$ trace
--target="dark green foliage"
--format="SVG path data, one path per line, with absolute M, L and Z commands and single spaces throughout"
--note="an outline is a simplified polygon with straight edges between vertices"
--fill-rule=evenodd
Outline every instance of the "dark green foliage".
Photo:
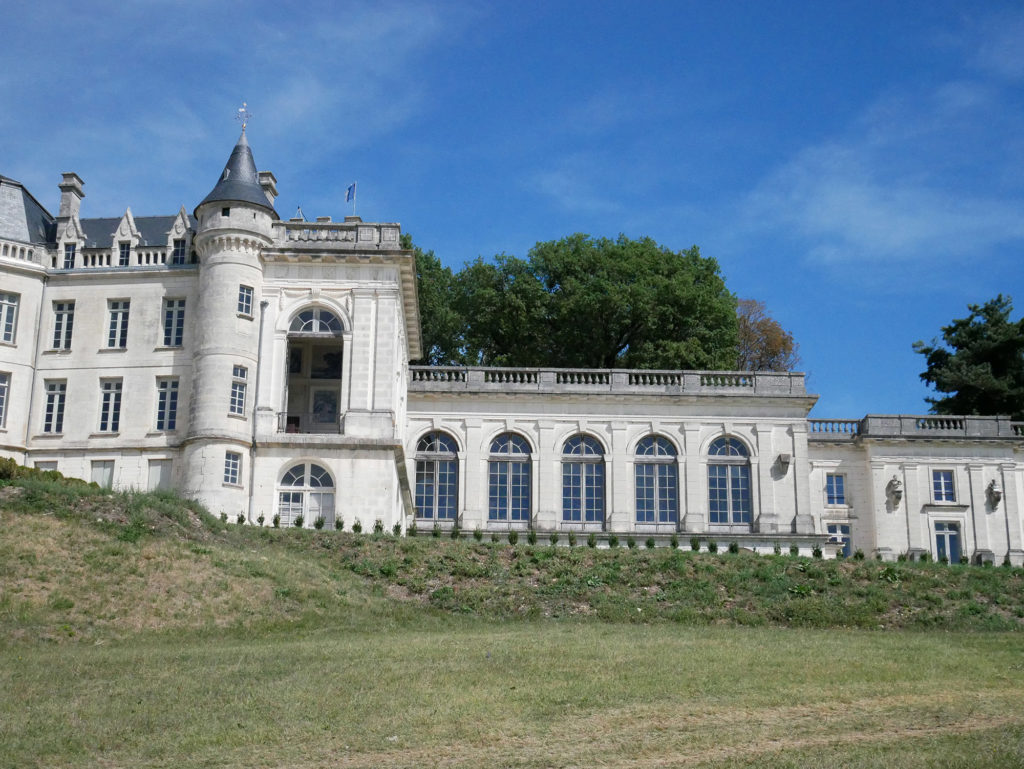
M 373 534 L 378 535 L 383 534 L 384 530 L 384 526 L 381 519 L 376 519 L 373 525 Z
M 507 539 L 510 545 L 516 545 L 518 541 L 519 537 L 518 532 L 514 530 L 509 530 Z
M 549 539 L 551 546 L 556 546 L 559 540 L 559 536 L 557 532 L 553 532 L 549 535 Z
M 535 530 L 531 528 L 528 532 L 527 536 L 527 540 L 530 545 L 535 545 L 537 542 L 537 534 Z
M 317 530 L 322 530 L 325 524 L 325 520 L 323 516 L 318 516 L 314 521 L 314 528 Z
M 631 535 L 627 537 L 627 547 L 630 549 L 635 549 L 637 545 L 636 539 Z
M 240 512 L 237 515 L 236 519 L 236 523 L 240 525 L 244 524 L 246 519 L 244 513 Z
M 673 533 L 670 539 L 670 545 L 673 550 L 678 549 L 679 545 L 679 540 L 677 535 Z
M 440 538 L 441 534 L 441 529 L 439 524 L 435 522 L 432 529 L 431 533 L 433 538 Z
M 483 531 L 479 526 L 474 529 L 473 533 L 473 537 L 477 542 L 482 541 L 483 537 Z
M 359 535 L 362 531 L 362 525 L 360 520 L 356 519 L 353 523 L 352 528 L 352 532 Z
M 265 521 L 265 516 L 261 513 L 259 514 L 257 518 L 257 524 L 262 527 Z
M 691 550 L 695 552 L 699 552 L 700 548 L 700 540 L 696 537 L 691 537 L 690 542 Z
M 823 555 L 820 547 L 816 546 L 812 549 L 812 554 L 815 559 L 821 559 Z
M 927 369 L 919 377 L 945 396 L 927 399 L 933 413 L 964 415 L 1007 415 L 1016 420 L 1024 420 L 1024 317 L 1013 322 L 1010 317 L 1013 308 L 1011 297 L 1000 295 L 982 305 L 967 305 L 970 313 L 966 318 L 954 319 L 951 324 L 942 328 L 942 343 L 934 338 L 929 346 L 922 341 L 914 342 L 913 349 L 926 357 Z
M 610 548 L 617 548 L 619 543 L 618 537 L 612 533 L 608 538 L 608 544 Z
M 344 521 L 341 517 L 337 517 L 334 523 L 334 527 L 336 531 L 342 531 L 344 527 Z
M 227 513 L 222 511 L 220 514 L 220 520 L 225 523 L 228 521 L 228 517 Z
M 858 548 L 853 554 L 853 559 L 859 561 L 863 561 L 865 557 L 864 552 Z
M 453 525 L 450 531 L 450 539 L 456 540 L 460 539 L 461 535 L 461 531 L 460 527 L 456 524 L 457 525 Z
M 795 557 L 799 555 L 799 547 L 796 545 L 790 545 L 789 550 L 790 556 Z
M 645 544 L 646 548 L 650 549 L 654 549 L 656 544 L 654 537 L 647 537 Z
M 304 519 L 302 515 L 298 515 L 293 521 L 293 526 L 297 528 L 302 528 L 304 523 Z
M 577 536 L 575 531 L 569 531 L 567 538 L 568 543 L 570 548 L 576 547 L 577 542 Z
M 708 542 L 708 552 L 713 553 L 718 553 L 718 544 L 716 540 L 712 540 Z
M 587 546 L 591 548 L 596 548 L 597 542 L 597 538 L 595 533 L 592 532 L 588 534 L 587 541 Z
M 739 552 L 739 546 L 737 542 L 730 542 L 728 546 L 728 552 L 735 554 Z
M 402 531 L 402 525 L 400 521 L 394 524 L 392 528 L 392 534 L 397 537 L 401 535 Z
M 272 519 L 272 526 L 275 528 L 279 528 L 280 524 L 280 516 L 279 514 L 275 514 Z

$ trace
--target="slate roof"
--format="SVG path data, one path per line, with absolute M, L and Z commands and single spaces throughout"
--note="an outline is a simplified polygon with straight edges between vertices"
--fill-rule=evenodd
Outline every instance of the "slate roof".
M 258 205 L 268 210 L 277 218 L 277 214 L 259 183 L 255 162 L 243 128 L 242 132 L 215 187 L 201 202 L 196 210 L 204 204 L 215 202 L 221 203 L 240 202 Z
M 25 242 L 43 244 L 54 241 L 55 233 L 55 220 L 21 183 L 8 177 L 0 175 L 0 187 L 4 188 L 0 196 L 0 237 Z
M 134 221 L 140 236 L 140 246 L 166 246 L 168 235 L 177 217 L 173 216 L 135 216 Z M 79 219 L 86 237 L 85 248 L 109 248 L 114 241 L 116 231 L 123 217 L 115 218 L 95 218 Z M 196 220 L 190 216 L 189 223 L 192 230 L 196 229 Z

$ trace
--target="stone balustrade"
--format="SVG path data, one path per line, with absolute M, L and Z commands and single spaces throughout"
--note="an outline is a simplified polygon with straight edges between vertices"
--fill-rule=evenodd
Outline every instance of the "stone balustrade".
M 687 394 L 739 396 L 806 396 L 804 373 L 781 372 L 654 371 L 650 370 L 477 367 L 448 367 L 414 366 L 410 369 L 410 392 L 479 393 L 483 392 L 532 393 Z
M 346 217 L 343 222 L 332 222 L 329 217 L 320 217 L 316 222 L 296 221 L 277 221 L 273 223 L 274 238 L 277 246 L 314 248 L 318 250 L 361 250 L 370 249 L 399 250 L 400 225 L 393 223 L 365 223 L 358 217 Z
M 1007 417 L 997 416 L 893 415 L 869 415 L 860 420 L 808 419 L 809 438 L 815 440 L 853 440 L 859 436 L 865 438 L 907 438 L 930 439 L 953 438 L 1024 438 L 1024 422 L 1013 422 Z
M 34 245 L 6 239 L 0 239 L 0 257 L 8 258 L 40 265 L 44 266 L 43 258 L 46 253 L 45 247 L 40 245 Z

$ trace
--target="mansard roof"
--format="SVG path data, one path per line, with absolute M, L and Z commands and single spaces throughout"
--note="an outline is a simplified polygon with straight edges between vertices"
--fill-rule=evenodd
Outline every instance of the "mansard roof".
M 8 177 L 0 175 L 0 237 L 23 242 L 44 244 L 53 240 L 55 232 L 55 219 L 21 183 Z
M 215 202 L 220 203 L 239 202 L 257 205 L 266 209 L 277 218 L 277 214 L 260 184 L 253 156 L 243 127 L 242 132 L 215 187 L 201 202 L 196 210 L 205 204 Z
M 162 246 L 167 244 L 167 238 L 177 218 L 177 214 L 170 216 L 156 216 L 134 217 L 134 221 L 140 237 L 139 246 Z M 85 248 L 110 247 L 123 217 L 114 218 L 96 218 L 80 219 L 82 228 L 86 235 Z M 196 219 L 189 215 L 189 222 L 191 229 L 196 230 Z

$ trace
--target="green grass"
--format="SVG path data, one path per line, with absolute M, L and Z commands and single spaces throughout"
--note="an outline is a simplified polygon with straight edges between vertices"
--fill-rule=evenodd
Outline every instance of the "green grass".
M 0 490 L 0 767 L 478 767 L 623 766 L 796 767 L 1024 767 L 1024 569 L 848 562 L 623 546 L 614 550 L 499 543 L 425 536 L 417 539 L 225 525 L 200 508 L 165 494 L 117 494 L 37 474 Z

